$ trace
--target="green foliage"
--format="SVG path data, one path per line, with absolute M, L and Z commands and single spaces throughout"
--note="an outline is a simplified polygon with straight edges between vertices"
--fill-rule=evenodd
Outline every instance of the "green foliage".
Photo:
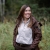
M 5 8 L 6 6 L 5 12 L 6 10 L 6 18 L 7 16 L 9 20 L 10 19 L 15 18 L 15 20 L 17 16 L 22 5 L 25 4 L 29 5 L 31 7 L 33 15 L 34 16 L 39 20 L 42 16 L 42 18 L 46 17 L 49 22 L 50 20 L 49 21 L 50 15 L 50 7 L 48 8 L 44 7 L 46 6 L 39 8 L 39 3 L 41 0 L 36 1 L 38 0 L 28 0 L 30 1 L 26 0 L 6 0 L 6 4 Z M 16 15 L 16 16 L 15 17 L 15 15 Z M 9 16 L 10 16 L 10 17 L 9 18 Z M 13 16 L 14 16 L 14 17 L 13 18 Z
M 13 22 L 9 22 L 5 23 L 0 23 L 0 50 L 14 50 L 13 43 L 13 30 L 15 26 Z M 41 27 L 42 31 L 42 40 L 39 45 L 40 49 L 43 50 L 50 50 L 50 23 L 46 24 Z
M 50 50 L 50 35 L 49 37 L 50 33 L 50 24 L 44 24 L 46 25 L 42 26 L 42 40 L 39 45 L 39 47 L 43 50 Z
M 13 42 L 12 40 L 13 38 L 13 33 L 14 25 L 11 24 L 13 23 L 7 23 L 9 22 L 5 23 L 0 23 L 0 50 L 14 50 L 13 45 L 12 41 Z

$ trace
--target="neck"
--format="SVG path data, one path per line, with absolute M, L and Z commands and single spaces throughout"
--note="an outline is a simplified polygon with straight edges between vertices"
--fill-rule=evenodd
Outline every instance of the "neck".
M 24 22 L 26 23 L 27 22 L 29 18 L 23 18 Z

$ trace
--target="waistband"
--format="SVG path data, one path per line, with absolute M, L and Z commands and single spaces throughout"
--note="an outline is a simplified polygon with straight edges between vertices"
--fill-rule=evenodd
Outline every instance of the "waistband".
M 24 44 L 18 43 L 16 42 L 17 45 L 23 47 L 28 47 L 32 44 Z

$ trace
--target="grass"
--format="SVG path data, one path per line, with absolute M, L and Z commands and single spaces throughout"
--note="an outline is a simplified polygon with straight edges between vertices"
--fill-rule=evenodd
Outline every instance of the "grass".
M 42 26 L 42 40 L 39 45 L 41 49 L 42 50 L 50 50 L 50 24 L 46 24 Z
M 15 23 L 6 22 L 8 23 L 0 23 L 0 50 L 14 50 L 13 43 L 12 44 L 13 40 L 13 30 L 15 25 L 13 24 Z M 42 40 L 39 45 L 40 49 L 43 50 L 50 50 L 50 24 L 46 24 L 42 26 Z
M 9 22 L 5 23 L 0 23 L 0 50 L 14 50 L 13 45 L 12 41 L 13 42 L 12 40 L 13 38 L 13 33 L 14 25 L 11 23 L 7 23 Z

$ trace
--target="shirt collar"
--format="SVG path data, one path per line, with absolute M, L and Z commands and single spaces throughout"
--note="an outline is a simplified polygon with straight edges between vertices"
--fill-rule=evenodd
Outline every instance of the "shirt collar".
M 29 18 L 26 23 L 29 23 L 30 19 L 31 18 Z M 23 17 L 22 19 L 23 24 L 24 22 Z

